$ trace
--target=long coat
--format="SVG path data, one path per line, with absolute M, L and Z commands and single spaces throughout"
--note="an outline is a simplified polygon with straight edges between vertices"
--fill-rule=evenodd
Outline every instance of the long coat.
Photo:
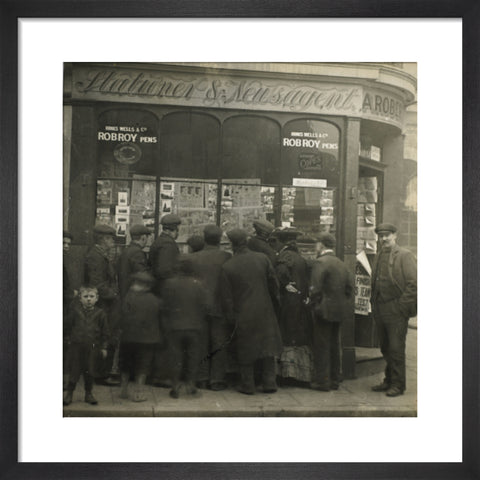
M 310 288 L 313 310 L 316 317 L 322 320 L 333 322 L 341 322 L 351 317 L 353 313 L 354 291 L 354 285 L 353 276 L 344 263 L 332 253 L 322 254 L 316 261 L 312 263 L 311 282 Z
M 123 299 L 127 294 L 128 290 L 132 283 L 131 275 L 135 273 L 145 271 L 148 267 L 147 256 L 138 243 L 133 242 L 124 249 L 119 259 L 118 268 L 118 279 L 120 294 Z
M 201 280 L 205 289 L 207 309 L 209 315 L 218 317 L 222 315 L 219 286 L 222 265 L 232 257 L 231 253 L 223 251 L 219 247 L 206 244 L 203 250 L 191 254 L 191 258 L 195 276 Z
M 280 286 L 280 328 L 284 345 L 296 345 L 300 346 L 309 344 L 309 338 L 308 325 L 304 302 L 308 294 L 308 280 L 307 261 L 294 249 L 288 246 L 279 252 L 275 264 L 275 268 Z M 299 293 L 295 293 L 289 292 L 286 288 L 289 283 L 293 283 Z
M 266 254 L 272 263 L 272 265 L 275 264 L 276 256 L 276 252 L 268 243 L 264 238 L 257 236 L 253 236 L 248 239 L 247 246 L 250 250 Z
M 116 271 L 114 263 L 100 246 L 96 245 L 90 249 L 85 258 L 85 283 L 96 287 L 98 291 L 100 302 L 100 307 L 104 303 L 115 299 L 117 295 L 117 286 Z
M 157 290 L 160 288 L 165 280 L 173 275 L 174 269 L 180 252 L 177 244 L 174 239 L 167 234 L 162 232 L 154 241 L 150 247 L 149 259 L 153 274 L 158 281 Z
M 140 343 L 147 344 L 158 344 L 163 340 L 160 322 L 161 302 L 154 294 L 149 291 L 137 291 L 130 289 L 126 295 L 122 307 L 122 334 L 121 338 L 122 342 Z
M 272 265 L 267 256 L 258 252 L 253 252 L 246 247 L 244 247 L 235 252 L 234 256 L 222 266 L 222 277 L 221 281 L 222 301 L 228 319 L 236 322 L 236 337 L 237 359 L 240 364 L 249 364 L 260 358 L 279 356 L 282 350 L 282 345 L 280 332 L 272 301 L 278 301 L 278 282 Z
M 393 284 L 397 286 L 398 290 L 398 304 L 407 317 L 414 317 L 417 313 L 417 268 L 415 256 L 408 250 L 397 245 L 394 245 L 389 256 L 388 271 Z M 381 255 L 377 255 L 372 270 L 372 300 L 375 301 L 374 295 L 376 291 L 376 282 L 378 267 L 378 260 Z

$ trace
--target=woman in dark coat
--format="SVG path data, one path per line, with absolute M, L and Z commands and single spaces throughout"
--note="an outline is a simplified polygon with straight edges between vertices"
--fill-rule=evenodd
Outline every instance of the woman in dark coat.
M 254 365 L 257 360 L 262 360 L 262 370 L 263 392 L 272 393 L 276 391 L 275 366 L 275 357 L 281 355 L 282 345 L 279 327 L 274 308 L 274 302 L 278 302 L 278 283 L 271 263 L 265 254 L 249 250 L 246 244 L 248 236 L 244 230 L 235 229 L 227 233 L 232 245 L 234 256 L 222 266 L 222 299 L 227 319 L 236 323 L 235 340 L 241 380 L 238 390 L 242 393 L 251 394 L 255 393 Z
M 300 232 L 294 228 L 278 228 L 273 231 L 270 238 L 270 243 L 277 252 L 275 267 L 280 286 L 280 303 L 279 322 L 284 347 L 280 360 L 281 376 L 307 382 L 311 381 L 312 359 L 310 346 L 311 326 L 304 302 L 308 295 L 308 273 L 307 262 L 299 253 L 296 244 L 296 239 Z

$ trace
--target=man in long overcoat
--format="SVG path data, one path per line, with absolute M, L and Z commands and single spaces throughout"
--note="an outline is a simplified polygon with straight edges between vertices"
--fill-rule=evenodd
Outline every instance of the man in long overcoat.
M 207 342 L 207 350 L 211 355 L 209 378 L 211 390 L 222 390 L 226 388 L 226 372 L 228 359 L 227 354 L 227 346 L 233 329 L 226 321 L 221 307 L 219 286 L 222 265 L 233 256 L 229 253 L 220 249 L 220 242 L 222 235 L 222 230 L 217 225 L 207 225 L 203 231 L 205 245 L 203 249 L 192 254 L 191 259 L 195 276 L 203 282 L 206 294 L 208 335 Z
M 84 266 L 85 284 L 93 286 L 97 288 L 99 299 L 97 305 L 105 311 L 109 323 L 110 337 L 109 344 L 107 348 L 107 356 L 103 368 L 99 368 L 100 373 L 103 369 L 103 376 L 111 376 L 107 379 L 107 383 L 115 384 L 120 383 L 110 375 L 117 373 L 118 367 L 116 359 L 118 351 L 120 310 L 121 306 L 119 301 L 118 292 L 117 277 L 114 258 L 112 251 L 115 244 L 115 237 L 116 233 L 114 229 L 107 225 L 100 224 L 95 226 L 93 230 L 94 236 L 94 245 L 88 252 L 85 258 Z
M 130 230 L 131 242 L 123 251 L 120 257 L 118 265 L 118 278 L 120 294 L 123 300 L 126 295 L 132 283 L 132 276 L 136 273 L 146 271 L 148 268 L 148 262 L 146 254 L 143 250 L 147 244 L 148 238 L 151 232 L 146 226 L 138 224 L 132 226 Z
M 282 347 L 280 331 L 274 309 L 273 301 L 278 301 L 278 282 L 272 264 L 266 255 L 258 252 L 252 252 L 247 246 L 247 233 L 243 230 L 235 229 L 227 233 L 231 243 L 234 254 L 232 258 L 223 264 L 221 284 L 222 290 L 222 300 L 227 317 L 231 322 L 236 324 L 235 341 L 241 381 L 237 391 L 247 394 L 253 394 L 255 390 L 254 365 L 257 360 L 261 360 L 263 391 L 267 393 L 272 393 L 276 391 L 275 357 L 281 355 Z
M 179 234 L 179 227 L 181 220 L 179 216 L 174 214 L 166 214 L 161 219 L 162 231 L 159 236 L 155 239 L 150 248 L 149 259 L 153 274 L 156 280 L 156 284 L 153 291 L 159 296 L 162 297 L 162 290 L 166 280 L 172 277 L 175 271 L 180 253 L 176 240 Z M 158 348 L 155 353 L 151 382 L 161 386 L 168 386 L 170 374 L 168 366 L 168 339 L 167 342 Z
M 317 246 L 318 258 L 312 265 L 310 288 L 310 295 L 313 318 L 313 345 L 314 373 L 311 388 L 322 391 L 336 390 L 339 386 L 340 378 L 340 327 L 343 321 L 353 315 L 354 295 L 354 283 L 352 274 L 341 260 L 335 256 L 334 250 L 335 246 L 335 239 L 330 233 L 323 233 L 319 235 Z
M 397 232 L 396 226 L 384 223 L 378 226 L 375 230 L 379 238 L 381 248 L 375 260 L 372 270 L 372 299 L 373 313 L 378 333 L 381 351 L 387 363 L 385 373 L 385 377 L 382 383 L 372 387 L 372 391 L 385 392 L 388 397 L 395 397 L 404 393 L 406 386 L 405 348 L 409 317 L 416 316 L 417 306 L 417 272 L 416 259 L 412 253 L 396 244 Z
M 268 241 L 270 233 L 274 230 L 274 225 L 266 220 L 259 219 L 253 222 L 253 227 L 255 231 L 255 235 L 251 236 L 248 240 L 247 245 L 250 250 L 266 254 L 272 263 L 272 266 L 275 262 L 276 256 L 276 252 L 270 245 Z

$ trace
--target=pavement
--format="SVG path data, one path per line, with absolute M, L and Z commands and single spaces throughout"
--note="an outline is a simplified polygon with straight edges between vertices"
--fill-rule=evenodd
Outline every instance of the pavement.
M 207 390 L 199 390 L 199 396 L 172 399 L 169 395 L 169 388 L 146 386 L 147 401 L 137 403 L 130 400 L 120 399 L 120 388 L 96 385 L 93 392 L 99 403 L 95 405 L 86 404 L 83 400 L 84 392 L 80 381 L 74 393 L 72 404 L 63 408 L 63 417 L 308 417 L 417 417 L 417 340 L 416 319 L 412 319 L 409 325 L 406 350 L 407 388 L 403 395 L 391 398 L 382 393 L 371 392 L 371 386 L 380 383 L 383 379 L 384 361 L 378 348 L 356 348 L 356 378 L 344 380 L 337 391 L 322 392 L 289 385 L 281 386 L 275 394 L 266 394 L 258 392 L 254 395 L 244 395 L 231 388 L 218 392 Z

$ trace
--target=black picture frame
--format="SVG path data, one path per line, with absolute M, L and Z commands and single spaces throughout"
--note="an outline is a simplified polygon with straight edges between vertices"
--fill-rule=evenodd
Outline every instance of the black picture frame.
M 480 309 L 478 292 L 480 267 L 477 240 L 480 235 L 479 190 L 480 170 L 477 156 L 480 149 L 480 87 L 479 83 L 480 49 L 480 2 L 473 0 L 385 0 L 303 1 L 291 2 L 287 0 L 260 2 L 251 0 L 177 1 L 132 0 L 121 2 L 110 0 L 0 0 L 0 56 L 1 60 L 0 97 L 0 163 L 1 167 L 0 208 L 0 292 L 0 475 L 0 479 L 106 478 L 125 479 L 129 478 L 262 479 L 315 479 L 320 478 L 343 479 L 480 479 L 479 352 L 479 341 L 477 313 Z M 391 17 L 414 18 L 461 18 L 463 23 L 463 235 L 463 461 L 458 463 L 151 463 L 18 463 L 17 333 L 18 299 L 17 283 L 18 279 L 18 205 L 17 123 L 18 117 L 18 18 L 77 18 L 138 17 L 191 18 L 214 17 L 258 17 L 387 18 Z M 460 248 L 460 232 L 448 232 L 447 248 Z M 444 226 L 431 235 L 446 240 Z M 445 384 L 438 386 L 438 397 L 450 386 L 445 378 Z M 379 431 L 379 441 L 383 441 L 384 433 Z

